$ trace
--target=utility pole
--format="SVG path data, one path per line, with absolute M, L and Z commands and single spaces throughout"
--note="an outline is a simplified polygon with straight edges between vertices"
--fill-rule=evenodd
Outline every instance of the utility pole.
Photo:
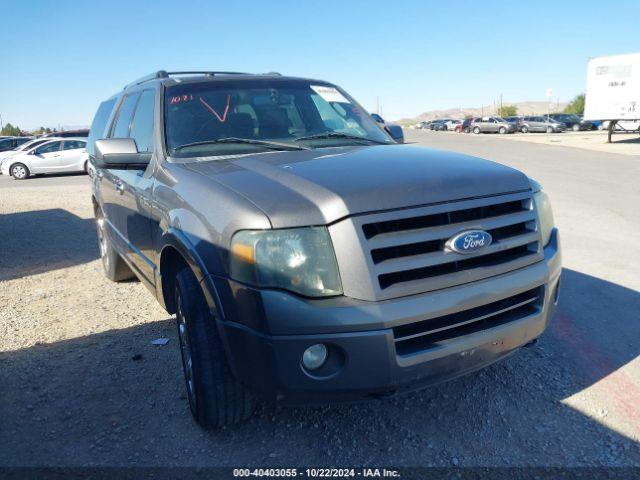
M 3 128 L 3 125 L 2 116 L 0 113 L 0 132 Z
M 379 96 L 377 96 L 376 99 L 376 112 L 379 116 L 380 114 L 380 109 L 379 100 Z

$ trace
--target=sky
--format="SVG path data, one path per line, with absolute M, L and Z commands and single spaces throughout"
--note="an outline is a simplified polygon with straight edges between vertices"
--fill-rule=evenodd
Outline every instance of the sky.
M 433 0 L 307 1 L 303 0 L 151 1 L 72 1 L 0 0 L 2 15 L 0 37 L 0 113 L 3 122 L 26 128 L 89 125 L 99 102 L 120 90 L 127 82 L 157 70 L 227 70 L 251 72 L 271 72 L 326 80 L 340 85 L 371 112 L 378 106 L 387 120 L 411 117 L 428 110 L 490 105 L 502 95 L 504 103 L 544 99 L 547 88 L 553 89 L 553 100 L 567 101 L 585 89 L 587 59 L 593 56 L 640 52 L 640 0 L 499 1 Z

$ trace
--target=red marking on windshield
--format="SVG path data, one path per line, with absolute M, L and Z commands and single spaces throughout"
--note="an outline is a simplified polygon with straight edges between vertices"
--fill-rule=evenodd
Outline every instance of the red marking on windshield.
M 170 104 L 175 104 L 179 103 L 193 100 L 193 95 L 191 94 L 185 94 L 181 96 L 175 96 L 171 97 L 170 102 Z
M 229 110 L 230 104 L 230 93 L 227 97 L 226 107 L 225 108 L 222 116 L 219 115 L 217 111 L 210 106 L 202 97 L 199 98 L 201 103 L 215 115 L 220 122 L 225 122 Z

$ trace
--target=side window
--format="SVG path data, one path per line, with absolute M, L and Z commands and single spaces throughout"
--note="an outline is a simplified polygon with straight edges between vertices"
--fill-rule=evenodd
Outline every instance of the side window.
M 54 142 L 48 143 L 37 148 L 36 151 L 37 154 L 43 154 L 48 153 L 55 152 L 60 150 L 61 142 L 58 141 Z
M 139 152 L 151 152 L 153 148 L 154 106 L 155 94 L 154 90 L 145 90 L 141 95 L 131 125 L 131 130 L 129 136 L 135 140 Z
M 85 148 L 86 143 L 82 141 L 72 140 L 70 141 L 65 141 L 63 146 L 63 150 L 69 150 Z
M 94 147 L 95 141 L 104 138 L 106 134 L 107 125 L 116 101 L 116 99 L 112 99 L 104 102 L 100 105 L 93 120 L 87 140 L 87 147 L 88 151 L 92 156 L 94 153 Z
M 112 132 L 110 136 L 112 138 L 127 138 L 129 135 L 129 130 L 133 113 L 139 97 L 138 93 L 125 97 L 119 109 L 117 118 Z

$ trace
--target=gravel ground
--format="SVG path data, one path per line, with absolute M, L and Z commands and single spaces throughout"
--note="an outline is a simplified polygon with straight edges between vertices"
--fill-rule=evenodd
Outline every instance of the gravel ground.
M 553 199 L 558 224 L 562 227 L 565 255 L 562 298 L 556 320 L 536 347 L 525 349 L 506 360 L 476 374 L 409 395 L 362 404 L 293 409 L 260 404 L 255 416 L 241 425 L 209 433 L 201 431 L 190 419 L 185 395 L 174 323 L 139 282 L 112 284 L 102 277 L 89 200 L 90 188 L 86 176 L 39 178 L 18 182 L 0 176 L 0 466 L 291 466 L 295 465 L 334 466 L 640 466 L 640 248 L 638 164 L 629 157 L 483 138 L 414 132 L 408 134 L 408 140 L 474 153 L 524 169 L 548 187 Z M 160 336 L 171 339 L 164 347 L 149 344 Z

